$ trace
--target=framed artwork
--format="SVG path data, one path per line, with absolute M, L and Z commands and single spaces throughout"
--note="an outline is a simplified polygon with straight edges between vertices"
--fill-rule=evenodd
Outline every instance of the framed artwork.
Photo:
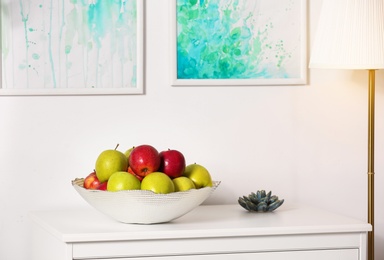
M 230 85 L 234 86 L 249 85 L 295 85 L 306 84 L 307 72 L 307 5 L 306 0 L 291 0 L 287 1 L 273 0 L 172 0 L 172 66 L 171 70 L 172 84 L 178 86 Z
M 68 0 L 52 1 L 30 0 L 0 0 L 1 6 L 1 48 L 2 54 L 0 95 L 94 95 L 117 94 L 143 94 L 143 36 L 144 8 L 142 0 L 126 0 L 112 1 L 90 0 Z

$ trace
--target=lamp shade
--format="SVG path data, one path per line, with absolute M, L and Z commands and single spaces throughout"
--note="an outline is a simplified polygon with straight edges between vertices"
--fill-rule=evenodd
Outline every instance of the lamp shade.
M 311 52 L 309 67 L 314 68 L 349 69 L 384 69 L 384 0 L 323 0 L 323 3 L 317 30 Z

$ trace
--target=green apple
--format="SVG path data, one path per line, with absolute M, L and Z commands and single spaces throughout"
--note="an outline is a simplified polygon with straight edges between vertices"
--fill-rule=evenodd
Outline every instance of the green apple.
M 139 180 L 136 177 L 129 173 L 124 171 L 120 171 L 112 174 L 109 178 L 107 186 L 107 191 L 111 191 L 132 190 L 138 190 L 141 188 L 141 184 Z
M 125 151 L 124 153 L 128 160 L 129 160 L 129 157 L 132 151 L 135 147 L 131 147 L 131 148 Z
M 208 170 L 203 166 L 199 164 L 194 163 L 187 166 L 184 171 L 183 176 L 187 177 L 193 181 L 195 185 L 196 189 L 202 188 L 205 187 L 212 187 L 212 179 L 210 174 Z
M 132 151 L 135 147 L 134 146 L 124 152 L 124 155 L 127 157 L 128 163 L 127 167 L 129 167 L 129 158 Z
M 175 191 L 175 188 L 172 180 L 169 176 L 164 173 L 160 172 L 152 172 L 144 177 L 141 182 L 141 189 L 144 190 L 149 190 L 155 192 L 153 193 L 165 194 L 170 193 Z
M 98 157 L 96 161 L 95 168 L 96 174 L 101 183 L 107 181 L 112 174 L 119 171 L 127 171 L 128 165 L 128 160 L 124 153 L 121 152 L 117 150 L 104 150 Z
M 176 192 L 181 191 L 186 191 L 191 189 L 195 189 L 195 185 L 193 181 L 187 177 L 183 176 L 182 176 L 172 179 L 173 183 L 174 183 L 175 189 Z

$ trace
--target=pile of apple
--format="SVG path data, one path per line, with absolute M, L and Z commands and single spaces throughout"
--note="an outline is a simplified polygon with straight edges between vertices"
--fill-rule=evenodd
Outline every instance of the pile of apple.
M 97 158 L 94 171 L 87 176 L 84 180 L 84 188 L 88 189 L 112 191 L 112 192 L 124 190 L 149 190 L 155 193 L 164 194 L 181 191 L 186 191 L 192 189 L 199 189 L 205 187 L 212 187 L 212 179 L 210 173 L 204 166 L 194 163 L 187 166 L 184 155 L 179 151 L 170 149 L 159 152 L 157 149 L 150 145 L 144 144 L 129 149 L 124 153 L 116 149 L 118 148 L 103 151 Z

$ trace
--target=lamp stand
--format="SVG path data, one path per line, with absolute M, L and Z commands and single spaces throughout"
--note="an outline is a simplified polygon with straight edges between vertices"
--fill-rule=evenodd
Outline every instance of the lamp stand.
M 368 221 L 372 226 L 372 231 L 368 232 L 368 260 L 374 260 L 374 121 L 375 113 L 374 115 L 375 105 L 375 70 L 369 70 L 369 82 L 368 105 Z

